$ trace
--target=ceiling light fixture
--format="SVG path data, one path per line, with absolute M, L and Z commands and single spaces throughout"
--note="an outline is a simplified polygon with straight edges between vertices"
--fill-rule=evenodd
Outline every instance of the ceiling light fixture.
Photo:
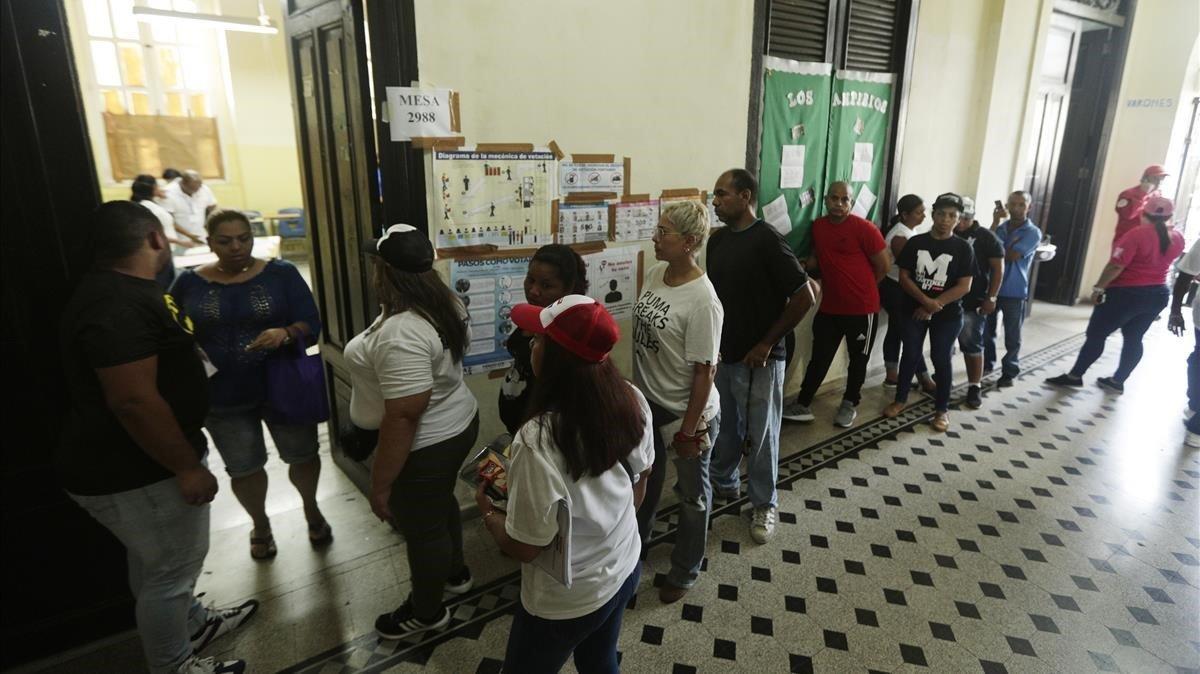
M 260 2 L 259 7 L 260 14 L 257 19 L 233 17 L 209 14 L 184 12 L 137 6 L 133 7 L 132 12 L 136 20 L 143 22 L 162 22 L 183 23 L 229 31 L 274 34 L 278 33 L 278 29 L 272 25 Z

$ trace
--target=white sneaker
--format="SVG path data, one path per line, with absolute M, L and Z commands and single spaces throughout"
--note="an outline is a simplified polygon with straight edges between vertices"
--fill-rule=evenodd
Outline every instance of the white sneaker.
M 1192 448 L 1200 448 L 1200 434 L 1198 434 L 1188 431 L 1184 442 L 1185 446 Z
M 222 608 L 217 608 L 211 605 L 207 607 L 208 617 L 205 625 L 191 637 L 193 653 L 197 654 L 215 640 L 237 628 L 251 618 L 258 609 L 259 604 L 258 600 L 250 599 L 237 606 Z
M 468 567 L 464 566 L 463 570 L 458 576 L 452 577 L 447 579 L 444 586 L 444 598 L 449 598 L 467 593 L 473 586 L 473 578 Z
M 201 659 L 193 655 L 188 660 L 181 664 L 177 671 L 180 674 L 244 674 L 246 665 L 244 660 L 219 661 L 211 657 Z
M 750 529 L 750 533 L 753 540 L 760 544 L 764 544 L 775 534 L 776 520 L 776 506 L 763 506 L 754 509 Z

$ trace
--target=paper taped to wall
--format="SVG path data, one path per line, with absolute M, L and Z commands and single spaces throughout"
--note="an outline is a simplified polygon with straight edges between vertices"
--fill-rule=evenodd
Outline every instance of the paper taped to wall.
M 787 202 L 782 194 L 774 200 L 763 207 L 762 212 L 763 219 L 783 235 L 786 235 L 792 229 L 792 223 L 789 216 Z

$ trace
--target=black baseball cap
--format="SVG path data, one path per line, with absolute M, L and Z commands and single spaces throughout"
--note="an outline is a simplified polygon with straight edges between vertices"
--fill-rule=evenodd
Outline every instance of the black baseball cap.
M 363 245 L 363 253 L 378 256 L 395 269 L 412 273 L 421 273 L 431 270 L 435 256 L 433 246 L 425 233 L 408 224 L 394 224 L 386 229 L 380 237 L 366 241 Z
M 956 208 L 960 213 L 965 212 L 966 208 L 963 199 L 960 195 L 953 193 L 943 193 L 937 197 L 932 207 L 932 210 L 938 210 L 939 208 L 950 207 Z

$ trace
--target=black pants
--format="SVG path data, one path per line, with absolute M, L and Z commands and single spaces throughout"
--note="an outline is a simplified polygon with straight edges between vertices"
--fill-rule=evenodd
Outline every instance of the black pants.
M 417 619 L 433 620 L 441 615 L 444 586 L 446 579 L 461 572 L 464 565 L 460 508 L 454 493 L 458 472 L 476 442 L 479 429 L 479 418 L 477 413 L 465 430 L 453 437 L 411 453 L 401 473 L 393 484 L 389 504 L 396 524 L 405 538 L 407 557 L 410 566 L 412 606 Z
M 797 399 L 799 404 L 810 406 L 823 381 L 843 339 L 847 342 L 847 351 L 849 359 L 846 387 L 843 399 L 854 405 L 859 404 L 862 385 L 865 380 L 866 370 L 877 332 L 877 318 L 876 314 L 849 316 L 819 313 L 814 316 L 812 357 L 806 369 L 800 393 Z

